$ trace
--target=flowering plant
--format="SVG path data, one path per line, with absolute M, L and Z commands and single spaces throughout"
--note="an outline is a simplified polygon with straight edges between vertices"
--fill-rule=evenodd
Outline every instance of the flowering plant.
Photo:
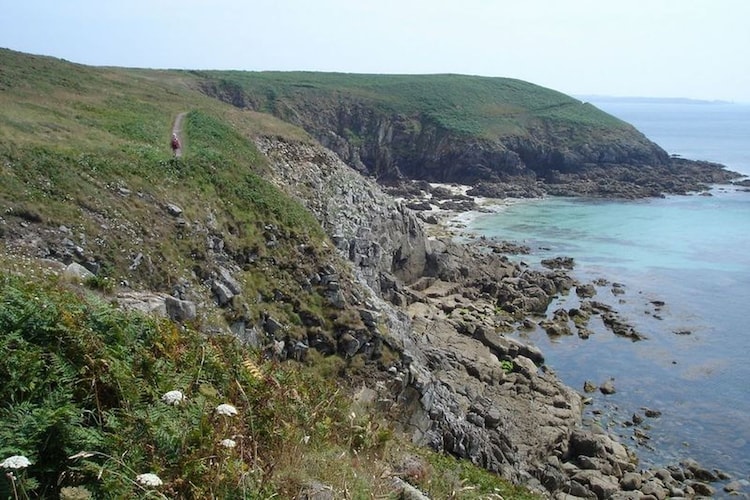
M 7 469 L 22 469 L 27 467 L 31 465 L 31 463 L 26 456 L 19 455 L 15 455 L 7 458 L 0 463 L 0 467 Z
M 150 473 L 143 473 L 145 474 L 140 474 L 135 478 L 136 482 L 144 486 L 151 487 L 155 487 L 162 486 L 163 482 L 156 474 Z
M 185 396 L 181 391 L 177 390 L 172 390 L 164 394 L 161 399 L 168 405 L 176 406 L 185 400 Z
M 217 406 L 215 410 L 217 414 L 227 416 L 235 416 L 239 413 L 236 407 L 230 404 L 226 404 L 221 404 Z
M 220 443 L 223 447 L 228 448 L 232 448 L 236 447 L 236 441 L 232 439 L 223 439 Z

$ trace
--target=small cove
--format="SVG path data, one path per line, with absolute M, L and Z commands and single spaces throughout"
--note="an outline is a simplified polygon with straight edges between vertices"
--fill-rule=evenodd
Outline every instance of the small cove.
M 750 300 L 750 254 L 743 251 L 750 246 L 750 194 L 729 189 L 717 190 L 714 197 L 693 196 L 634 202 L 550 199 L 511 204 L 496 214 L 476 218 L 470 229 L 485 236 L 525 243 L 532 248 L 532 255 L 517 257 L 533 266 L 545 257 L 573 256 L 577 264 L 573 274 L 582 284 L 605 278 L 609 283 L 598 287 L 594 299 L 611 305 L 648 340 L 637 342 L 612 335 L 595 316 L 589 326 L 595 333 L 587 340 L 571 337 L 551 338 L 541 329 L 521 334 L 544 350 L 548 363 L 564 381 L 581 392 L 586 379 L 599 384 L 613 377 L 618 392 L 608 397 L 596 392 L 584 417 L 602 425 L 636 447 L 644 465 L 665 465 L 689 456 L 743 478 L 750 469 L 750 402 L 746 385 L 750 372 L 746 359 L 750 349 L 745 309 Z M 663 414 L 636 427 L 628 425 L 633 414 L 643 415 L 646 408 L 658 410 Z M 555 301 L 548 310 L 578 307 L 578 297 L 572 293 Z M 724 215 L 724 225 L 720 221 L 700 222 L 715 215 L 717 210 Z M 645 432 L 649 439 L 634 439 L 636 429 Z M 622 284 L 621 294 L 613 293 L 612 282 Z M 725 245 L 711 244 L 712 239 L 721 240 Z
M 529 245 L 533 254 L 515 257 L 535 267 L 544 258 L 570 256 L 576 260 L 573 276 L 584 284 L 604 277 L 608 283 L 598 287 L 594 299 L 611 305 L 648 340 L 636 342 L 613 335 L 595 316 L 588 325 L 594 333 L 586 341 L 575 336 L 551 338 L 541 329 L 519 334 L 544 350 L 548 363 L 567 384 L 582 392 L 586 379 L 598 385 L 613 377 L 617 392 L 609 397 L 595 391 L 583 417 L 610 430 L 638 452 L 642 466 L 665 465 L 690 457 L 710 468 L 720 469 L 739 479 L 750 479 L 750 363 L 750 322 L 746 314 L 750 291 L 750 192 L 730 186 L 715 186 L 710 196 L 692 195 L 633 201 L 553 198 L 512 202 L 499 207 L 496 213 L 481 215 L 467 222 L 469 230 L 480 235 Z M 750 173 L 750 152 L 745 138 L 750 130 L 750 106 L 695 104 L 614 103 L 620 117 L 628 120 L 669 151 L 686 157 L 724 162 L 735 171 Z M 576 307 L 579 300 L 573 292 L 550 305 L 549 312 Z M 645 407 L 661 412 L 658 418 L 645 417 Z M 634 413 L 644 420 L 638 426 L 631 425 Z M 622 284 L 621 293 L 613 293 L 612 282 Z

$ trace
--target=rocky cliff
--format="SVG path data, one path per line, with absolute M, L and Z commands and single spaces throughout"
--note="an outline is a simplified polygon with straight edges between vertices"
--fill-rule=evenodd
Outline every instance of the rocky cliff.
M 200 73 L 200 91 L 238 107 L 267 112 L 303 128 L 352 167 L 387 184 L 410 180 L 477 185 L 499 197 L 511 192 L 514 196 L 537 196 L 541 194 L 640 197 L 699 190 L 717 178 L 724 181 L 735 176 L 718 165 L 674 159 L 632 126 L 590 105 L 560 93 L 517 80 L 447 75 L 400 76 L 309 73 Z
M 366 353 L 371 343 L 383 343 L 400 354 L 382 374 L 371 372 L 361 380 L 360 398 L 390 415 L 395 423 L 418 443 L 459 456 L 526 485 L 545 496 L 560 498 L 638 498 L 644 491 L 694 493 L 696 489 L 670 477 L 658 477 L 655 472 L 636 472 L 636 458 L 622 444 L 603 434 L 581 428 L 582 396 L 564 385 L 545 364 L 542 352 L 505 334 L 517 328 L 515 321 L 545 311 L 553 296 L 567 292 L 578 285 L 563 271 L 535 271 L 509 262 L 502 247 L 456 243 L 450 239 L 428 238 L 412 212 L 383 192 L 378 185 L 351 170 L 337 156 L 318 146 L 265 137 L 256 139 L 259 148 L 269 158 L 276 182 L 312 210 L 332 237 L 340 254 L 348 260 L 362 287 L 357 294 L 361 316 L 370 327 L 367 339 L 361 337 L 349 354 Z M 674 468 L 674 474 L 686 482 L 686 469 Z

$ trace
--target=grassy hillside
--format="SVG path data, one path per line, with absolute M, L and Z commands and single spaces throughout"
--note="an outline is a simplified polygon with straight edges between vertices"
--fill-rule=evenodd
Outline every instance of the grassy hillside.
M 269 316 L 288 326 L 287 336 L 304 335 L 303 317 L 314 322 L 321 338 L 332 337 L 358 319 L 355 311 L 332 308 L 307 277 L 331 266 L 345 273 L 318 223 L 303 207 L 265 179 L 268 164 L 249 138 L 259 133 L 312 142 L 307 133 L 264 114 L 238 109 L 197 92 L 198 78 L 188 73 L 85 67 L 63 61 L 0 49 L 0 351 L 0 460 L 17 454 L 30 458 L 31 466 L 0 478 L 0 497 L 41 498 L 291 498 L 313 480 L 328 484 L 338 496 L 352 498 L 386 497 L 392 491 L 391 474 L 406 457 L 420 465 L 411 481 L 436 498 L 481 498 L 500 493 L 507 498 L 529 495 L 468 464 L 413 448 L 400 440 L 383 416 L 352 404 L 348 375 L 365 362 L 310 353 L 304 363 L 281 362 L 248 348 L 227 332 L 229 323 L 241 320 L 251 324 Z M 178 286 L 204 302 L 196 320 L 178 324 L 114 307 L 115 293 L 122 290 L 171 292 Z M 212 305 L 206 279 L 221 266 L 231 266 L 243 289 L 243 299 L 220 308 Z M 184 156 L 173 159 L 168 145 L 174 117 L 184 112 Z M 83 283 L 62 275 L 58 262 L 80 261 L 98 273 Z M 157 474 L 163 484 L 152 489 L 137 480 L 144 473 Z M 164 396 L 177 389 L 185 400 L 173 407 Z M 231 403 L 238 415 L 226 417 L 216 408 Z
M 262 253 L 264 227 L 270 224 L 285 228 L 293 239 L 298 238 L 319 244 L 324 235 L 311 216 L 264 179 L 265 162 L 248 137 L 259 132 L 305 138 L 304 133 L 267 117 L 256 120 L 257 114 L 244 113 L 192 91 L 180 77 L 168 73 L 86 68 L 50 59 L 0 51 L 0 167 L 3 178 L 0 196 L 7 217 L 16 217 L 51 227 L 63 226 L 88 236 L 89 257 L 109 266 L 112 277 L 134 279 L 153 289 L 163 289 L 182 277 L 181 270 L 192 268 L 186 259 L 194 242 L 184 233 L 214 231 L 224 235 L 229 249 L 255 248 Z M 172 159 L 168 144 L 174 118 L 181 112 L 187 112 L 184 127 L 185 156 Z M 125 272 L 134 255 L 148 252 L 160 273 L 145 268 L 140 275 Z M 168 203 L 182 207 L 185 225 L 177 225 L 164 209 Z M 213 216 L 208 229 L 207 216 Z
M 294 100 L 302 96 L 306 98 L 352 98 L 366 102 L 375 109 L 384 112 L 426 116 L 448 130 L 469 135 L 492 138 L 526 133 L 526 128 L 541 120 L 564 126 L 580 126 L 628 131 L 633 129 L 624 122 L 594 107 L 561 93 L 520 80 L 449 74 L 433 75 L 378 75 L 300 72 L 203 72 L 196 75 L 220 80 L 225 87 L 236 85 L 259 101 L 264 111 L 272 112 L 286 100 Z
M 554 179 L 557 172 L 578 174 L 592 167 L 623 167 L 635 171 L 644 166 L 665 166 L 669 160 L 668 155 L 632 126 L 588 104 L 556 91 L 518 80 L 449 74 L 441 75 L 373 75 L 332 73 L 207 71 L 186 73 L 195 77 L 203 92 L 238 107 L 266 112 L 303 128 L 350 164 L 387 183 L 405 178 L 438 182 L 451 182 L 473 185 L 480 182 L 501 183 L 512 179 L 516 182 L 531 179 Z

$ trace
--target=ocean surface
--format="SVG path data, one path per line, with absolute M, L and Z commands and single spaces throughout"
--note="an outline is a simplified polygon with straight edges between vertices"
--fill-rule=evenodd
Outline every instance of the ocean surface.
M 715 186 L 710 196 L 692 195 L 633 201 L 556 198 L 510 202 L 472 220 L 468 229 L 489 237 L 525 243 L 532 248 L 532 254 L 517 257 L 532 266 L 544 258 L 567 255 L 575 259 L 574 277 L 586 284 L 603 277 L 608 283 L 597 287 L 596 300 L 610 304 L 647 339 L 636 342 L 611 334 L 597 318 L 588 325 L 595 332 L 587 339 L 571 336 L 551 338 L 541 329 L 521 334 L 544 350 L 548 364 L 565 383 L 582 392 L 586 379 L 599 385 L 612 377 L 617 393 L 606 397 L 598 391 L 589 395 L 594 399 L 584 413 L 585 420 L 607 428 L 638 453 L 642 467 L 672 464 L 691 457 L 706 467 L 720 469 L 736 479 L 750 479 L 750 192 L 729 186 Z M 592 104 L 632 124 L 671 154 L 722 163 L 739 172 L 750 175 L 750 104 L 588 99 Z M 575 292 L 554 302 L 548 312 L 579 305 Z M 662 413 L 657 419 L 644 417 L 645 407 Z M 638 427 L 630 425 L 634 413 L 645 419 Z M 611 291 L 615 282 L 622 294 Z

